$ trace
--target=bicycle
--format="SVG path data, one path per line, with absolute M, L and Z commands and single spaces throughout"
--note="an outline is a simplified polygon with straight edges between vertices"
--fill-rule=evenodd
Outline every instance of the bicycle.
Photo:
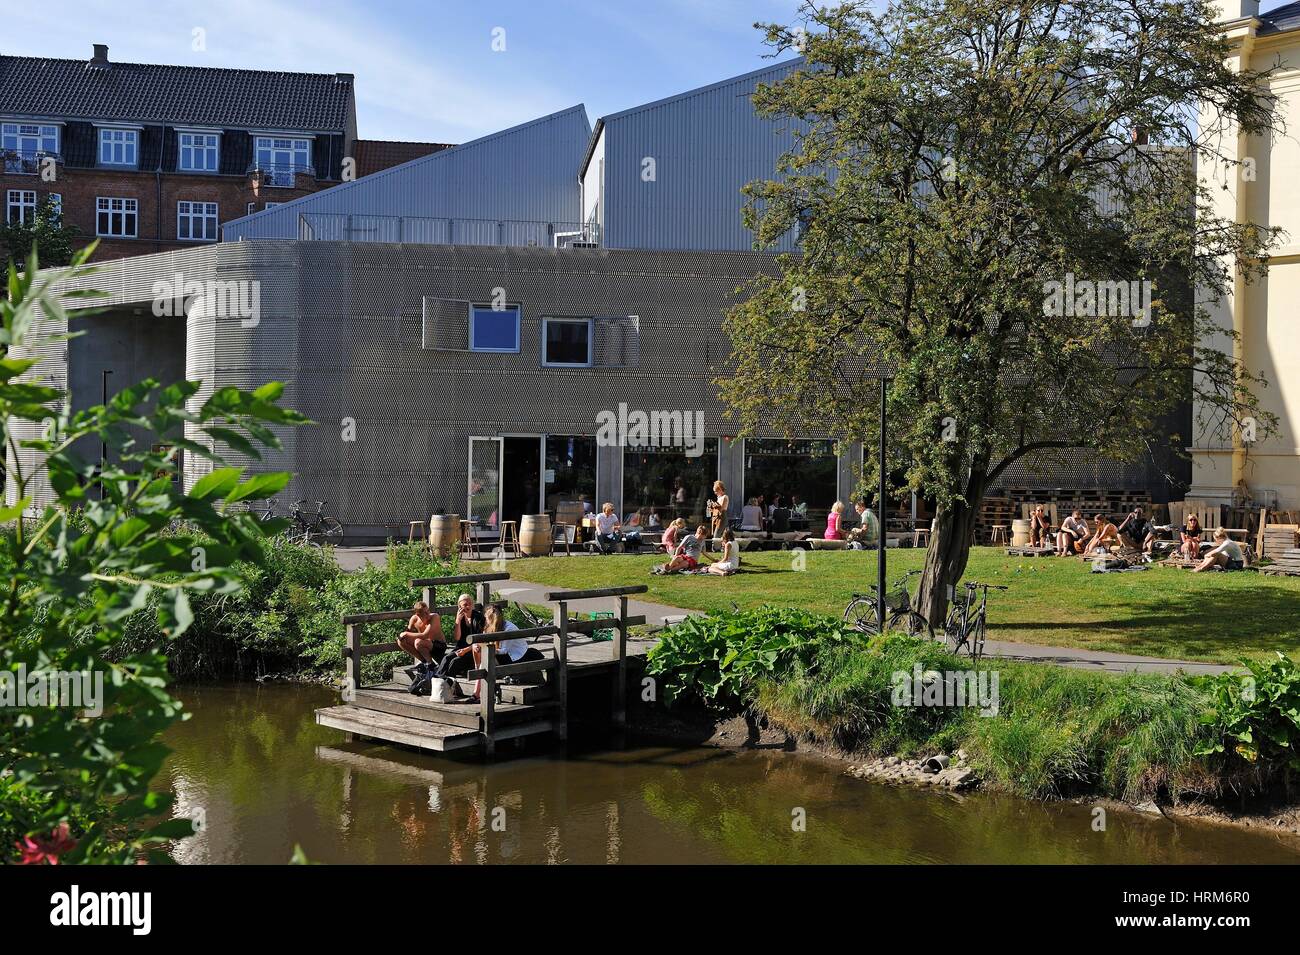
M 260 523 L 266 523 L 272 520 L 276 517 L 276 510 L 278 503 L 278 499 L 265 499 L 261 508 L 250 505 L 249 509 L 257 518 Z
M 914 636 L 929 630 L 928 621 L 912 604 L 907 586 L 908 579 L 922 572 L 914 569 L 897 580 L 886 594 L 885 605 L 887 617 L 887 629 L 896 629 L 901 623 L 909 635 Z M 876 634 L 880 632 L 878 613 L 878 588 L 873 586 L 866 593 L 853 593 L 843 615 L 843 620 L 864 634 Z
M 958 655 L 964 646 L 974 663 L 983 655 L 987 625 L 987 598 L 989 589 L 1007 591 L 1008 586 L 984 584 L 968 580 L 965 584 L 965 597 L 963 601 L 954 603 L 949 612 L 945 627 L 945 638 L 951 646 L 951 652 Z M 981 591 L 979 606 L 972 609 L 976 591 Z
M 317 501 L 315 512 L 307 511 L 303 506 L 308 502 L 304 499 L 294 502 L 290 507 L 290 518 L 292 523 L 285 533 L 293 540 L 304 545 L 316 547 L 327 546 L 339 547 L 344 544 L 344 528 L 336 518 L 323 514 L 323 507 L 326 501 Z

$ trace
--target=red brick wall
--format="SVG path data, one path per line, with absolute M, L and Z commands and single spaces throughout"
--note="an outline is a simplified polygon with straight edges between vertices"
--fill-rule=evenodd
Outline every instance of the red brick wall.
M 105 260 L 190 247 L 206 243 L 177 240 L 177 202 L 182 201 L 218 202 L 218 224 L 246 215 L 248 202 L 255 202 L 255 210 L 260 210 L 265 202 L 286 202 L 334 185 L 300 173 L 294 188 L 257 187 L 246 177 L 183 173 L 161 173 L 161 217 L 159 203 L 159 178 L 154 172 L 61 168 L 56 182 L 44 182 L 40 176 L 0 173 L 0 202 L 5 202 L 8 189 L 36 190 L 39 202 L 51 193 L 61 194 L 64 222 L 79 229 L 86 244 L 96 237 L 96 197 L 133 198 L 138 202 L 137 239 L 101 238 L 93 260 Z

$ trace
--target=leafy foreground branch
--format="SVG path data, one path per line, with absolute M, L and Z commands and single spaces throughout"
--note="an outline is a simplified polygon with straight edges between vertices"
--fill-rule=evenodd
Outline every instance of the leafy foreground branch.
M 231 509 L 238 502 L 275 494 L 290 477 L 278 472 L 244 477 L 215 451 L 219 441 L 257 459 L 260 448 L 280 448 L 275 429 L 304 423 L 304 417 L 277 404 L 284 387 L 272 382 L 250 393 L 227 387 L 199 402 L 197 381 L 164 386 L 150 379 L 124 389 L 107 404 L 71 413 L 67 394 L 36 379 L 36 351 L 53 340 L 41 322 L 66 318 L 65 307 L 33 253 L 21 274 L 10 264 L 7 299 L 0 301 L 0 419 L 8 461 L 6 505 L 0 509 L 0 564 L 7 577 L 0 605 L 0 811 L 0 857 L 6 861 L 128 863 L 146 857 L 161 860 L 160 844 L 192 832 L 189 819 L 169 819 L 170 797 L 148 789 L 166 754 L 159 734 L 184 715 L 170 693 L 162 641 L 119 653 L 124 630 L 148 607 L 164 640 L 178 639 L 193 623 L 192 595 L 235 594 L 244 584 L 246 567 L 264 565 L 263 535 L 278 528 Z M 186 494 L 173 480 L 178 447 L 214 465 Z M 101 441 L 112 450 L 113 463 L 103 467 L 78 455 L 79 446 L 98 448 Z M 82 269 L 90 248 L 74 257 L 73 269 Z
M 915 756 L 963 749 L 987 784 L 1023 796 L 1041 798 L 1089 794 L 1128 800 L 1206 798 L 1264 792 L 1300 768 L 1300 672 L 1288 657 L 1249 665 L 1248 672 L 1211 677 L 1153 674 L 1105 675 L 1040 664 L 982 661 L 975 676 L 996 689 L 994 706 L 899 705 L 898 686 L 919 677 L 970 672 L 970 660 L 951 656 L 939 643 L 896 634 L 868 640 L 832 618 L 796 610 L 765 608 L 757 611 L 719 612 L 674 626 L 650 655 L 650 672 L 663 678 L 667 702 L 691 702 L 725 714 L 749 710 L 776 726 L 814 744 L 857 754 Z

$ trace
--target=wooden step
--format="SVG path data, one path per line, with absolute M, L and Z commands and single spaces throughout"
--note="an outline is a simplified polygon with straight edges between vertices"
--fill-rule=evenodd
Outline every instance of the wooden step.
M 478 705 L 468 702 L 443 704 L 424 697 L 411 695 L 407 686 L 389 683 L 357 690 L 353 701 L 356 706 L 419 720 L 443 723 L 475 729 L 480 727 L 480 711 Z M 494 711 L 497 725 L 501 726 L 536 718 L 554 706 L 554 701 L 543 701 L 533 704 L 508 703 L 503 701 L 497 704 Z
M 550 686 L 543 682 L 536 684 L 511 684 L 497 683 L 500 690 L 500 701 L 504 703 L 525 704 L 536 704 L 554 698 L 554 691 Z M 400 686 L 410 686 L 411 677 L 406 673 L 407 667 L 396 667 L 392 673 L 392 682 Z M 461 690 L 468 694 L 473 694 L 475 687 L 474 681 L 458 680 Z
M 478 748 L 483 744 L 478 730 L 414 719 L 345 704 L 316 710 L 316 722 L 320 725 L 355 734 L 367 738 L 438 752 Z

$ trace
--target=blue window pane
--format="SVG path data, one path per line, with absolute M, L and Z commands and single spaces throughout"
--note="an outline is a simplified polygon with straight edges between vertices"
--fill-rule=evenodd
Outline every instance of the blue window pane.
M 519 347 L 518 332 L 518 311 L 515 306 L 499 311 L 475 308 L 472 313 L 472 325 L 471 348 L 478 350 L 492 350 L 517 351 Z

